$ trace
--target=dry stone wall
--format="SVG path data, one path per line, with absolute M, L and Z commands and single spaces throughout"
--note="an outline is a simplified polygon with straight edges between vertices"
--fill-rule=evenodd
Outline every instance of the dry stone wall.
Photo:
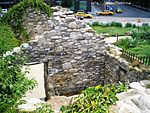
M 124 60 L 119 61 L 108 53 L 107 46 L 102 37 L 94 32 L 91 27 L 85 24 L 84 21 L 78 20 L 72 15 L 65 15 L 65 11 L 68 10 L 58 7 L 53 9 L 53 16 L 43 22 L 43 20 L 35 22 L 29 21 L 34 19 L 36 15 L 32 19 L 32 14 L 27 18 L 26 23 L 26 29 L 31 28 L 29 30 L 34 38 L 34 39 L 29 42 L 29 46 L 26 52 L 29 58 L 29 62 L 45 62 L 45 85 L 47 98 L 50 98 L 51 95 L 69 95 L 77 93 L 89 86 L 94 86 L 100 84 L 112 83 L 116 83 L 121 80 L 124 81 L 128 80 L 128 68 Z M 40 33 L 35 32 L 35 28 L 42 29 Z M 37 23 L 43 23 L 41 25 Z

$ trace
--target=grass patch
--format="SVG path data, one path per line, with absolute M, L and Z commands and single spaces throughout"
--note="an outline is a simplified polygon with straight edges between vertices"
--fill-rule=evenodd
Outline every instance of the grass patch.
M 96 26 L 92 26 L 93 30 L 97 31 L 95 32 L 99 34 L 108 33 L 110 37 L 111 36 L 116 36 L 117 33 L 118 35 L 119 36 L 123 36 L 128 34 L 126 33 L 128 33 L 134 28 L 129 28 L 128 26 L 128 28 L 114 27 L 112 26 L 108 27 Z
M 137 46 L 133 48 L 129 48 L 128 51 L 139 56 L 150 56 L 150 42 L 148 41 L 144 41 L 140 43 L 139 42 L 138 46 Z

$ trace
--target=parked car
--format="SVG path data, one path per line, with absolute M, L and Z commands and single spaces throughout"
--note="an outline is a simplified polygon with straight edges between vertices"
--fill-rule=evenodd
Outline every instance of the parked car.
M 122 13 L 123 11 L 119 6 L 116 10 L 116 13 Z
M 115 13 L 109 10 L 103 10 L 99 12 L 96 12 L 97 15 L 113 15 Z
M 89 18 L 93 18 L 94 17 L 90 14 L 83 12 L 78 12 L 74 15 L 77 17 Z

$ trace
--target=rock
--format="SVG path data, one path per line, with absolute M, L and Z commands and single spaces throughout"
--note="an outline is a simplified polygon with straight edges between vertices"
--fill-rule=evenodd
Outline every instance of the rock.
M 134 103 L 137 107 L 141 109 L 142 113 L 150 113 L 150 96 L 145 94 L 143 95 L 139 95 L 132 97 L 131 101 L 134 102 Z
M 90 33 L 87 32 L 83 34 L 83 37 L 87 38 L 88 36 L 90 38 L 94 36 L 92 35 L 94 34 Z
M 141 110 L 130 100 L 126 99 L 117 103 L 118 106 L 116 107 L 118 107 L 116 111 L 118 112 L 116 113 L 142 113 Z
M 32 98 L 26 99 L 27 98 L 23 99 L 27 102 L 26 103 L 18 106 L 19 110 L 22 111 L 28 111 L 28 112 L 32 111 L 41 106 L 42 103 L 46 103 L 45 102 L 37 98 Z
M 55 52 L 59 52 L 63 51 L 63 46 L 60 46 L 55 48 Z
M 130 84 L 130 88 L 131 88 L 144 92 L 146 89 L 138 82 L 133 82 L 131 83 Z
M 131 89 L 127 90 L 127 92 L 123 92 L 119 93 L 116 95 L 119 100 L 122 100 L 128 97 L 141 94 L 141 92 L 135 89 Z
M 75 17 L 66 17 L 66 21 L 68 22 L 72 22 L 76 20 Z
M 69 22 L 68 28 L 73 29 L 77 29 L 78 27 L 77 23 L 75 22 L 71 22 L 70 24 Z
M 72 68 L 72 64 L 69 62 L 65 62 L 67 63 L 62 64 L 62 67 L 65 71 L 67 69 L 71 69 Z
M 148 80 L 143 80 L 139 82 L 141 83 L 140 84 L 144 87 L 147 87 L 145 86 L 150 85 L 150 81 Z

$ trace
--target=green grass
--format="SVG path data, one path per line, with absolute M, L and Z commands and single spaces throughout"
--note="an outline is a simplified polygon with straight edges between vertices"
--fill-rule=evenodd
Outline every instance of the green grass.
M 110 37 L 111 36 L 116 36 L 117 33 L 119 36 L 123 36 L 127 34 L 126 33 L 130 32 L 133 28 L 124 28 L 109 26 L 111 27 L 94 26 L 91 27 L 96 31 L 96 33 L 100 34 L 103 33 L 108 33 Z
M 144 41 L 140 43 L 135 47 L 133 48 L 129 48 L 128 51 L 139 56 L 150 56 L 150 42 L 148 41 Z

